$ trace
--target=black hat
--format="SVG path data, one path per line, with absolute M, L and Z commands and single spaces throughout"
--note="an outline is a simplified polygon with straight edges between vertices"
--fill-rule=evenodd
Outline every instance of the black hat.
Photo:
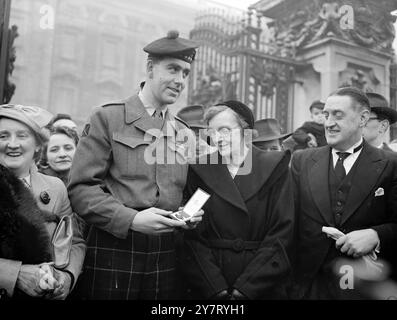
M 164 56 L 173 57 L 184 61 L 190 63 L 194 60 L 196 52 L 198 45 L 194 42 L 190 40 L 179 37 L 179 31 L 173 30 L 168 32 L 167 37 L 156 40 L 145 46 L 143 50 L 150 55 L 162 57 L 160 56 Z
M 254 117 L 252 112 L 250 108 L 241 102 L 233 100 L 229 100 L 229 101 L 222 102 L 217 104 L 216 106 L 226 106 L 230 108 L 238 114 L 246 121 L 249 126 L 250 130 L 254 128 Z
M 264 119 L 256 121 L 254 125 L 254 129 L 258 131 L 258 137 L 257 137 L 252 141 L 254 142 L 258 142 L 269 141 L 286 138 L 292 134 L 293 133 L 288 133 L 282 134 L 281 132 L 281 128 L 277 119 L 271 118 L 266 118 L 268 119 Z
M 391 125 L 392 124 L 396 122 L 397 122 L 397 111 L 389 106 L 389 105 L 386 99 L 383 95 L 376 93 L 368 92 L 370 93 L 366 93 L 370 103 L 371 111 L 377 115 L 381 118 L 388 119 Z
M 184 121 L 192 128 L 207 128 L 207 127 L 204 122 L 204 113 L 205 111 L 203 106 L 201 105 L 192 105 L 183 108 L 177 113 L 177 117 L 181 118 Z

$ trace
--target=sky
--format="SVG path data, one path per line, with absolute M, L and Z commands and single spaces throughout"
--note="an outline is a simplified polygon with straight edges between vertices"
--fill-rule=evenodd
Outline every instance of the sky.
M 234 7 L 241 9 L 245 9 L 249 7 L 250 5 L 255 3 L 259 1 L 260 0 L 212 0 L 215 2 Z

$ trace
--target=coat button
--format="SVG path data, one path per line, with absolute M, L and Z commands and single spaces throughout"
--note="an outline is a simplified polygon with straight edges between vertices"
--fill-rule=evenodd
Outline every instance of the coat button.
M 243 251 L 245 247 L 244 242 L 242 239 L 238 239 L 234 240 L 234 241 L 232 245 L 233 250 L 237 252 L 239 252 Z
M 49 195 L 46 191 L 44 191 L 40 193 L 40 198 L 43 203 L 47 205 L 49 203 L 51 199 Z
M 272 267 L 274 268 L 278 268 L 279 267 L 279 263 L 277 261 L 273 261 L 271 264 Z

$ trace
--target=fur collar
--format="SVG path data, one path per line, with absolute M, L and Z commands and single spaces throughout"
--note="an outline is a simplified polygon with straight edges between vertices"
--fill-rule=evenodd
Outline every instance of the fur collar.
M 8 170 L 4 166 L 0 165 L 0 257 L 3 258 L 21 261 L 25 264 L 36 264 L 51 260 L 50 245 L 50 239 L 45 225 L 46 221 L 45 217 L 38 207 L 30 191 L 25 187 L 23 183 Z

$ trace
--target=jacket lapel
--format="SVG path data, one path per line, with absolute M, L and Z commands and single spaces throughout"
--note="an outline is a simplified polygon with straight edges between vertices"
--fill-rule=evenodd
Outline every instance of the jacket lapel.
M 49 191 L 49 186 L 45 180 L 38 174 L 38 170 L 36 166 L 34 165 L 33 165 L 30 170 L 31 180 L 31 189 L 37 202 L 41 204 L 40 195 L 43 191 Z
M 362 151 L 357 160 L 358 161 L 355 173 L 352 179 L 351 187 L 342 217 L 341 224 L 345 223 L 363 202 L 373 189 L 386 166 L 387 160 L 382 158 L 380 152 L 375 148 L 366 143 L 365 143 Z
M 268 180 L 271 175 L 276 167 L 280 162 L 285 155 L 285 153 L 279 152 L 265 152 L 260 150 L 253 146 L 248 154 L 246 161 L 251 161 L 252 167 L 249 174 L 241 175 L 236 175 L 235 179 L 235 183 L 239 191 L 242 196 L 244 201 L 248 200 L 257 193 Z
M 315 151 L 312 156 L 312 160 L 313 162 L 309 171 L 309 185 L 314 201 L 320 212 L 325 222 L 330 226 L 335 225 L 334 219 L 331 208 L 330 194 L 329 189 L 329 176 L 328 178 L 330 157 L 331 156 L 330 147 L 326 146 L 327 147 L 320 148 Z
M 125 118 L 127 124 L 132 124 L 140 130 L 157 138 L 161 131 L 163 123 L 161 120 L 155 119 L 150 116 L 143 105 L 138 95 L 134 95 L 125 101 Z
M 207 164 L 197 164 L 191 165 L 192 168 L 207 185 L 218 195 L 226 201 L 248 214 L 248 210 L 240 193 L 235 183 L 228 170 L 226 165 L 222 164 L 222 159 L 218 153 L 214 153 L 214 154 L 207 156 Z M 213 156 L 217 156 L 217 163 L 210 162 L 210 160 L 216 160 Z

